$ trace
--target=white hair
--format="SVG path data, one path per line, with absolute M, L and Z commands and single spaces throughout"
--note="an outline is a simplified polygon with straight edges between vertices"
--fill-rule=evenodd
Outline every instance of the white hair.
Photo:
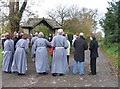
M 58 33 L 61 34 L 59 33 L 63 33 L 63 29 L 58 29 Z
M 35 32 L 36 37 L 38 34 L 38 32 Z
M 43 32 L 39 32 L 38 37 L 44 37 L 44 36 Z
M 79 35 L 82 36 L 85 34 L 81 32 Z
M 9 35 L 9 33 L 5 33 L 5 35 Z

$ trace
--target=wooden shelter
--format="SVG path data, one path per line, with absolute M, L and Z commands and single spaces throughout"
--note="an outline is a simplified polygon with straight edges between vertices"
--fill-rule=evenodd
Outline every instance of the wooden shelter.
M 22 28 L 28 32 L 29 35 L 29 37 L 32 30 L 33 29 L 37 26 L 41 24 L 44 24 L 47 28 L 53 32 L 56 32 L 54 31 L 62 27 L 60 25 L 57 21 L 50 19 L 49 19 L 42 17 L 44 18 L 29 18 L 29 19 L 26 24 L 25 22 L 21 27 Z

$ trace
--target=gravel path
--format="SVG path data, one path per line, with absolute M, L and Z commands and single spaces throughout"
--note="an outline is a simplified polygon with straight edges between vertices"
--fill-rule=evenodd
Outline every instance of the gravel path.
M 26 75 L 24 76 L 19 76 L 16 74 L 10 74 L 2 73 L 2 87 L 118 87 L 118 80 L 117 76 L 114 76 L 112 72 L 111 66 L 107 58 L 102 52 L 103 51 L 99 50 L 99 54 L 100 56 L 97 60 L 97 75 L 94 76 L 88 75 L 89 71 L 89 51 L 86 51 L 86 55 L 85 68 L 85 75 L 83 76 L 79 76 L 79 74 L 75 75 L 72 74 L 73 64 L 73 56 L 70 57 L 70 69 L 69 73 L 63 76 L 60 76 L 54 77 L 50 74 L 46 75 L 38 75 L 35 71 L 34 63 L 33 63 L 30 58 L 28 61 L 28 71 Z

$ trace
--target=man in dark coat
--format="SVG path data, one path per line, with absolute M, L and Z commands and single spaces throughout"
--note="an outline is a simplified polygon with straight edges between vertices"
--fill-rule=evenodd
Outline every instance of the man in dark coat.
M 18 33 L 14 33 L 14 39 L 13 37 L 14 45 L 14 50 L 16 50 L 16 46 L 15 48 L 17 41 L 18 43 L 19 38 L 18 40 Z
M 1 35 L 2 45 L 2 51 L 3 49 L 2 53 L 4 53 L 4 43 L 6 40 L 5 34 L 3 34 Z
M 73 43 L 74 51 L 74 64 L 73 73 L 76 74 L 77 74 L 77 65 L 79 61 L 80 63 L 80 76 L 84 75 L 84 66 L 85 52 L 84 54 L 85 50 L 89 49 L 88 48 L 87 41 L 85 40 L 83 36 L 85 34 L 81 33 L 80 32 L 80 37 L 74 41 L 76 42 Z
M 90 67 L 91 71 L 90 75 L 96 75 L 96 60 L 98 56 L 98 46 L 99 48 L 98 44 L 97 39 L 96 41 L 95 35 L 93 35 L 89 38 L 91 39 L 90 46 L 89 51 L 90 49 L 90 59 L 91 57 L 90 62 Z

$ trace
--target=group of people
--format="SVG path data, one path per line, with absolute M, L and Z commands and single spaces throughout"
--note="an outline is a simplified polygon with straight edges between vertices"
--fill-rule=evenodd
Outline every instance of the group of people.
M 84 34 L 82 33 L 80 33 L 79 36 L 78 35 L 74 41 L 73 40 L 74 54 L 74 60 L 73 73 L 76 75 L 78 73 L 77 70 L 78 61 L 80 64 L 80 66 L 79 71 L 80 76 L 84 75 L 84 69 L 85 55 L 85 50 L 89 49 L 88 48 L 88 44 L 84 37 Z M 91 34 L 90 39 L 90 41 L 91 39 L 89 48 L 90 52 L 90 67 L 91 73 L 90 71 L 89 75 L 96 75 L 96 60 L 98 56 L 98 48 L 99 46 L 94 34 Z
M 48 40 L 44 38 L 43 39 L 44 35 L 41 31 L 38 35 L 38 33 L 35 33 L 35 36 L 31 39 L 32 47 L 32 51 L 31 53 L 33 61 L 35 61 L 36 72 L 39 74 L 48 74 L 50 71 L 50 64 L 48 54 L 47 47 L 49 47 L 53 49 L 53 53 L 50 53 L 53 55 L 52 60 L 51 72 L 53 76 L 57 76 L 57 75 L 61 76 L 65 74 L 69 71 L 68 64 L 69 63 L 67 59 L 67 53 L 66 51 L 69 46 L 70 49 L 70 45 L 67 41 L 66 35 L 65 37 L 63 34 L 63 30 L 61 29 L 59 29 L 56 34 L 52 39 L 53 40 L 49 40 L 52 38 L 48 38 L 50 39 Z
M 20 34 L 19 34 L 15 32 L 14 35 L 14 37 L 13 37 L 8 33 L 5 34 L 5 39 L 3 47 L 4 52 L 3 56 L 2 67 L 2 71 L 4 71 L 6 73 L 18 72 L 19 75 L 24 74 L 26 72 L 27 66 L 27 61 L 26 57 L 27 58 L 26 54 L 28 53 L 28 47 L 29 43 L 27 39 L 28 39 L 27 35 L 22 33 Z
M 70 53 L 67 53 L 68 51 L 70 52 L 70 43 L 67 39 L 67 36 L 64 34 L 63 29 L 58 29 L 54 37 L 50 41 L 44 38 L 44 34 L 41 32 L 38 33 L 36 32 L 34 37 L 31 40 L 32 47 L 31 56 L 35 64 L 36 72 L 39 74 L 47 74 L 51 72 L 53 76 L 58 76 L 56 75 L 62 76 L 68 72 L 69 70 L 69 57 Z M 22 38 L 18 40 L 17 41 L 15 45 L 15 43 L 10 37 L 9 33 L 6 37 L 7 38 L 5 42 L 4 43 L 4 51 L 2 67 L 2 71 L 9 73 L 16 73 L 17 71 L 18 75 L 22 75 L 26 74 L 27 70 L 27 55 L 29 51 L 29 45 L 28 38 L 26 34 L 22 34 Z M 77 36 L 73 43 L 74 53 L 74 60 L 73 73 L 76 74 L 78 73 L 77 69 L 78 61 L 80 64 L 80 69 L 79 73 L 81 76 L 84 75 L 84 63 L 85 55 L 84 51 L 88 49 L 88 45 L 86 39 L 85 41 L 84 34 L 82 33 L 80 33 L 78 37 Z M 91 40 L 89 48 L 90 52 L 90 59 L 91 57 L 90 66 L 91 70 L 90 74 L 95 75 L 96 75 L 96 59 L 98 56 L 98 43 L 96 40 L 95 35 L 91 35 L 90 38 Z M 52 59 L 51 70 L 50 68 L 50 64 L 47 47 L 52 48 L 53 50 L 52 57 L 53 55 Z

